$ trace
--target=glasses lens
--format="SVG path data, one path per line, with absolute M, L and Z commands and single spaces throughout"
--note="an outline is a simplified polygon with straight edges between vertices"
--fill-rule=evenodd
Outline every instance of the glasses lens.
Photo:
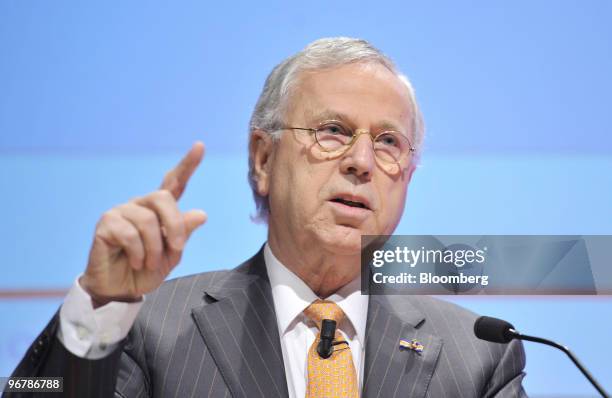
M 333 122 L 329 122 L 321 125 L 316 131 L 315 137 L 320 146 L 327 151 L 333 151 L 338 150 L 346 146 L 350 143 L 352 136 L 352 131 L 341 124 Z
M 407 138 L 402 134 L 395 132 L 384 132 L 375 137 L 374 143 L 374 149 L 376 154 L 379 159 L 386 162 L 393 163 L 402 160 L 410 151 L 410 144 Z

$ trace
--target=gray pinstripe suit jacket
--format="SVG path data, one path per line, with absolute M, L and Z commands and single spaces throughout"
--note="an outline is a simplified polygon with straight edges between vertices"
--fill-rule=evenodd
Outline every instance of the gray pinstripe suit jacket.
M 107 358 L 95 361 L 78 358 L 69 353 L 55 337 L 58 324 L 57 314 L 33 344 L 14 372 L 13 376 L 64 376 L 64 396 L 97 397 L 287 397 L 287 387 L 273 301 L 261 250 L 252 258 L 233 270 L 204 273 L 168 281 L 148 297 L 129 335 L 117 350 Z M 521 384 L 525 359 L 522 346 L 518 341 L 507 345 L 483 342 L 475 338 L 472 331 L 475 315 L 455 305 L 425 296 L 371 296 L 368 310 L 363 397 L 409 397 L 413 398 L 474 397 L 525 397 Z M 418 339 L 424 346 L 423 354 L 399 349 L 399 338 Z

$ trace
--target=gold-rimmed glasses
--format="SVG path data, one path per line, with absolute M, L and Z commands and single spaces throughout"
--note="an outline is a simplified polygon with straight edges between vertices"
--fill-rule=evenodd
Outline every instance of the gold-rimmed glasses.
M 328 120 L 321 123 L 315 128 L 284 126 L 278 130 L 282 130 L 286 129 L 291 130 L 305 131 L 314 135 L 316 142 L 321 150 L 329 153 L 334 156 L 340 156 L 350 149 L 360 135 L 365 134 L 372 140 L 373 149 L 377 158 L 383 162 L 389 164 L 402 164 L 415 150 L 407 136 L 397 131 L 391 130 L 383 131 L 373 136 L 369 131 L 361 130 L 358 131 L 351 128 L 341 121 L 335 120 Z

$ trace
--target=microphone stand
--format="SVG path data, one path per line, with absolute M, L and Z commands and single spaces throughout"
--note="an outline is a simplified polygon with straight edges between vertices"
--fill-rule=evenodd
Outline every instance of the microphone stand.
M 602 397 L 607 398 L 611 398 L 607 394 L 603 388 L 594 378 L 590 373 L 582 364 L 578 359 L 567 347 L 548 339 L 532 336 L 522 334 L 517 331 L 513 329 L 506 330 L 515 338 L 523 340 L 528 341 L 539 343 L 551 346 L 560 350 L 564 352 L 578 368 L 583 374 L 590 382 L 601 395 Z

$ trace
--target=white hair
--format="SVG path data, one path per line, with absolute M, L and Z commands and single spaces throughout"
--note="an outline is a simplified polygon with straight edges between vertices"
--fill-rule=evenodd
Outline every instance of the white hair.
M 272 134 L 275 139 L 279 136 L 275 134 L 282 125 L 292 91 L 298 81 L 299 76 L 302 72 L 325 69 L 355 63 L 376 64 L 383 65 L 398 77 L 407 87 L 410 103 L 412 118 L 411 142 L 415 149 L 415 159 L 418 159 L 424 136 L 424 125 L 412 85 L 407 77 L 399 72 L 391 59 L 365 40 L 345 37 L 321 38 L 309 44 L 301 51 L 286 59 L 275 67 L 268 76 L 258 100 L 250 120 L 250 135 L 256 130 L 262 130 Z M 252 189 L 257 210 L 255 219 L 263 221 L 267 220 L 269 213 L 269 206 L 267 198 L 260 195 L 257 191 L 257 182 L 254 173 L 253 157 L 249 155 L 249 169 L 248 178 Z

